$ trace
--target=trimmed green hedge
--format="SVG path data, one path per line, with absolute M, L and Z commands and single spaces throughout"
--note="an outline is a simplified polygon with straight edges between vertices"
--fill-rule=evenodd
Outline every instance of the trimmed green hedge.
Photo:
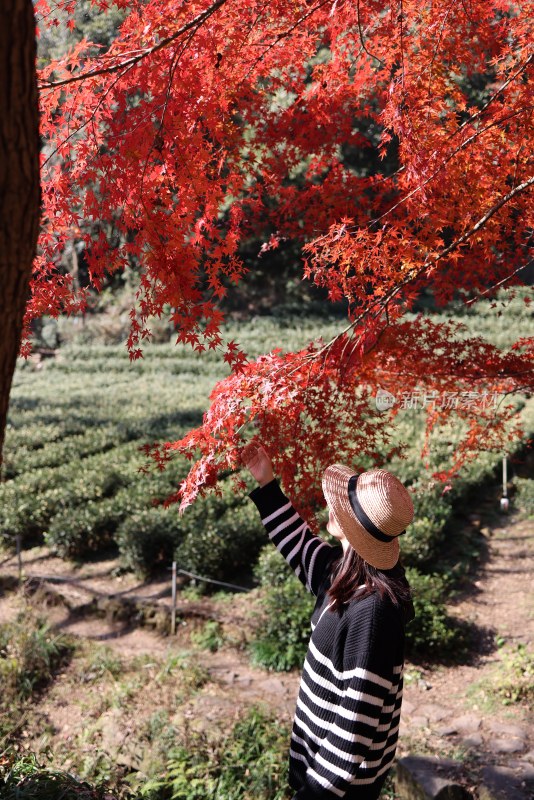
M 529 518 L 534 517 L 534 480 L 530 478 L 515 478 L 514 483 L 516 491 L 514 498 L 514 505 L 518 508 Z
M 299 580 L 295 577 L 289 577 L 285 582 L 264 590 L 262 607 L 264 613 L 254 639 L 249 646 L 253 663 L 268 669 L 284 671 L 302 667 L 306 653 L 309 639 L 311 633 L 310 622 L 316 599 L 304 590 Z
M 258 517 L 255 507 L 245 497 L 221 498 L 209 496 L 185 511 L 182 519 L 187 522 L 187 534 L 175 552 L 175 558 L 179 567 L 213 579 L 234 580 L 236 571 L 245 570 L 250 572 L 258 557 L 259 552 L 265 541 L 265 534 Z

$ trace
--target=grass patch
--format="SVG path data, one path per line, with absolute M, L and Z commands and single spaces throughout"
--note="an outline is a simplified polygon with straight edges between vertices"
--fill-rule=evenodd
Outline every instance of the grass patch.
M 16 704 L 29 698 L 35 692 L 42 689 L 49 683 L 57 669 L 64 663 L 73 650 L 73 644 L 67 637 L 53 633 L 47 621 L 35 615 L 29 610 L 25 609 L 19 613 L 13 622 L 0 624 L 0 680 L 2 687 L 0 698 L 0 710 L 7 710 L 12 703 Z
M 173 677 L 178 677 L 183 697 L 185 699 L 201 689 L 211 679 L 208 670 L 201 665 L 195 662 L 189 653 L 171 653 L 159 671 L 156 679 L 159 684 Z
M 104 787 L 96 788 L 66 772 L 51 769 L 40 763 L 33 754 L 20 755 L 14 752 L 0 756 L 0 797 L 4 800 L 115 800 Z
M 287 786 L 287 750 L 290 732 L 276 720 L 257 708 L 252 708 L 235 725 L 230 734 L 214 744 L 204 733 L 188 734 L 187 740 L 170 753 L 164 777 L 150 781 L 138 790 L 138 797 L 144 800 L 205 800 L 208 796 L 212 800 L 289 800 L 292 795 Z
M 201 649 L 209 651 L 213 653 L 217 651 L 225 642 L 222 627 L 218 621 L 210 620 L 203 624 L 200 629 L 191 633 L 191 642 Z
M 468 689 L 468 695 L 474 703 L 479 705 L 487 711 L 493 711 L 502 706 L 524 706 L 527 710 L 534 705 L 534 654 L 523 644 L 519 644 L 514 647 L 509 647 L 503 642 L 500 647 L 501 660 L 494 668 L 490 677 L 472 684 Z
M 91 643 L 87 665 L 80 677 L 81 682 L 96 682 L 106 677 L 110 677 L 116 679 L 120 677 L 124 670 L 124 664 L 121 658 L 109 647 L 96 647 Z

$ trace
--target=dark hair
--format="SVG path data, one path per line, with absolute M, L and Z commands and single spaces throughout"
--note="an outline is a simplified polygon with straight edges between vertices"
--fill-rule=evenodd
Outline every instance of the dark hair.
M 411 605 L 411 595 L 409 586 L 404 575 L 404 570 L 399 561 L 395 567 L 389 570 L 381 570 L 369 564 L 350 546 L 333 564 L 332 583 L 327 593 L 333 602 L 331 609 L 336 610 L 354 598 L 359 587 L 363 587 L 358 593 L 358 599 L 362 599 L 375 592 L 379 593 L 381 597 L 389 597 L 394 604 L 405 607 Z

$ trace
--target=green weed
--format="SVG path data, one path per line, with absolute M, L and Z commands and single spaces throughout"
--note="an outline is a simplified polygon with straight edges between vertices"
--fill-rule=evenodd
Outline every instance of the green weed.
M 92 650 L 87 663 L 87 667 L 82 676 L 83 682 L 91 682 L 99 680 L 105 676 L 109 676 L 115 679 L 119 677 L 125 668 L 121 658 L 108 647 L 98 647 Z
M 534 656 L 523 643 L 509 648 L 504 641 L 499 647 L 501 655 L 501 660 L 494 668 L 490 677 L 473 683 L 468 688 L 467 693 L 472 704 L 477 706 L 488 713 L 497 711 L 501 706 L 522 705 L 529 709 L 534 702 Z
M 217 743 L 210 742 L 204 733 L 189 734 L 187 742 L 174 749 L 169 756 L 164 777 L 152 780 L 140 787 L 139 796 L 145 800 L 204 800 L 208 797 L 214 800 L 288 800 L 291 796 L 286 784 L 288 731 L 273 718 L 268 717 L 263 711 L 253 708 L 237 722 L 229 735 Z
M 78 779 L 66 772 L 51 769 L 40 763 L 34 754 L 19 755 L 13 752 L 0 756 L 0 797 L 4 800 L 60 800 L 114 800 L 113 796 L 108 793 L 104 788 L 93 788 L 87 783 Z
M 28 699 L 34 691 L 42 688 L 50 681 L 54 672 L 72 651 L 73 647 L 71 643 L 66 637 L 53 633 L 48 623 L 39 617 L 34 617 L 30 611 L 24 609 L 13 622 L 0 625 L 0 682 L 2 686 L 2 693 L 0 697 L 0 707 L 8 707 L 10 702 Z
M 502 649 L 502 661 L 493 685 L 494 694 L 501 700 L 504 705 L 509 705 L 519 703 L 524 703 L 531 706 L 534 702 L 534 654 L 528 650 L 524 644 L 517 644 L 515 648 Z
M 516 489 L 516 493 L 514 499 L 514 505 L 521 509 L 524 515 L 528 518 L 534 517 L 534 480 L 529 478 L 515 478 L 514 485 Z
M 185 653 L 171 653 L 160 670 L 157 677 L 158 682 L 162 682 L 172 675 L 179 675 L 181 685 L 189 695 L 199 690 L 211 679 L 208 670 L 201 665 L 195 662 L 191 654 Z
M 225 640 L 220 623 L 214 620 L 208 620 L 200 629 L 191 633 L 191 639 L 192 643 L 201 648 L 215 653 L 219 648 L 223 646 Z

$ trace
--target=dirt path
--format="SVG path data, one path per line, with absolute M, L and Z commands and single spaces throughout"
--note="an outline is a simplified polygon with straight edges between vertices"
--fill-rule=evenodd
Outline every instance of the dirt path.
M 477 795 L 481 783 L 508 800 L 525 800 L 534 794 L 534 747 L 533 722 L 524 704 L 503 705 L 494 691 L 506 681 L 506 662 L 520 645 L 531 651 L 534 640 L 534 521 L 517 521 L 503 516 L 495 527 L 484 529 L 489 554 L 472 592 L 450 607 L 453 614 L 491 632 L 483 653 L 470 665 L 427 668 L 408 663 L 399 754 L 417 753 L 450 758 L 449 772 Z M 127 619 L 119 619 L 108 598 L 150 603 L 167 613 L 170 605 L 170 580 L 166 574 L 159 580 L 143 584 L 130 575 L 117 577 L 115 560 L 88 563 L 76 570 L 62 560 L 50 557 L 43 547 L 24 553 L 24 575 L 31 580 L 33 595 L 59 630 L 107 646 L 123 660 L 149 658 L 148 669 L 167 663 L 173 656 L 191 650 L 190 632 L 211 618 L 219 620 L 235 645 L 246 641 L 245 606 L 250 602 L 246 596 L 232 596 L 231 607 L 207 599 L 179 599 L 179 626 L 176 638 L 164 637 Z M 209 677 L 204 686 L 181 708 L 181 719 L 200 720 L 200 727 L 222 725 L 240 708 L 262 701 L 290 725 L 298 688 L 299 672 L 279 675 L 251 667 L 244 652 L 235 646 L 212 653 L 195 648 L 193 657 L 196 667 Z M 68 668 L 38 705 L 38 718 L 46 720 L 51 732 L 47 743 L 75 741 L 85 723 L 79 708 L 90 707 L 95 688 L 91 682 L 79 689 L 77 712 L 68 704 L 75 678 Z M 12 592 L 0 597 L 0 622 L 14 617 L 19 606 Z M 9 582 L 18 572 L 15 558 L 3 562 L 0 573 Z M 124 718 L 116 719 L 118 710 L 104 711 L 105 721 L 111 713 L 111 732 L 124 725 Z M 150 711 L 158 704 L 155 694 L 147 702 Z
M 429 752 L 454 756 L 459 770 L 467 781 L 471 773 L 472 789 L 482 782 L 496 794 L 512 799 L 530 798 L 534 796 L 534 719 L 523 703 L 503 705 L 494 692 L 509 681 L 509 662 L 523 647 L 532 655 L 534 643 L 534 521 L 513 521 L 504 517 L 497 526 L 484 529 L 488 548 L 487 560 L 471 593 L 451 607 L 451 613 L 485 630 L 486 645 L 473 664 L 424 670 L 408 665 L 401 731 L 401 752 Z

